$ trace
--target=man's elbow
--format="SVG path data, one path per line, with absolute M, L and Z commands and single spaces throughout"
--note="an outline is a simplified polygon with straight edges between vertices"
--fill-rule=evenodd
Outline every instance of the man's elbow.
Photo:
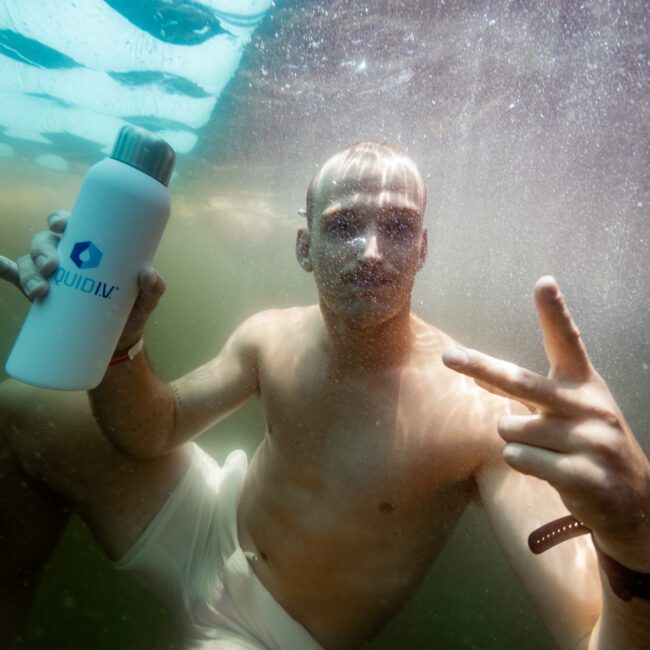
M 166 440 L 162 439 L 158 436 L 152 437 L 142 434 L 135 433 L 127 436 L 119 435 L 115 432 L 108 433 L 104 432 L 110 442 L 127 455 L 137 460 L 150 460 L 164 456 L 169 453 L 171 449 Z

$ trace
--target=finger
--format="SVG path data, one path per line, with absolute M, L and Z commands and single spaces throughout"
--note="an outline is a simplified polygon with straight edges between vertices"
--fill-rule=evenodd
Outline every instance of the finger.
M 510 396 L 504 391 L 492 385 L 485 381 L 478 379 L 474 379 L 475 383 L 481 388 L 495 395 L 503 397 L 510 398 Z M 532 412 L 536 412 L 538 410 L 534 404 L 524 401 L 526 400 L 519 399 L 518 401 L 526 407 L 526 408 Z
M 559 489 L 566 489 L 575 488 L 585 481 L 589 471 L 586 465 L 585 459 L 575 455 L 567 454 L 514 442 L 506 444 L 503 453 L 503 457 L 507 464 L 519 472 L 539 478 L 548 482 Z
M 501 417 L 497 424 L 497 429 L 501 437 L 508 443 L 519 443 L 552 451 L 564 453 L 577 452 L 585 448 L 585 440 L 575 422 L 565 419 L 534 416 L 520 416 L 510 415 Z
M 570 412 L 573 406 L 563 394 L 559 392 L 554 382 L 549 379 L 515 364 L 498 359 L 474 350 L 454 347 L 446 349 L 443 353 L 443 362 L 450 368 L 456 371 L 492 385 L 510 397 L 524 403 L 535 405 L 546 410 L 560 413 Z
M 19 284 L 26 296 L 31 300 L 39 299 L 46 295 L 49 289 L 49 283 L 42 277 L 30 256 L 26 255 L 17 259 L 17 266 L 19 277 Z
M 566 303 L 554 278 L 550 276 L 543 276 L 535 285 L 535 299 L 541 326 L 546 354 L 551 366 L 554 375 L 564 377 L 578 382 L 585 381 L 591 373 L 592 369 L 588 354 L 576 325 L 572 318 Z
M 478 379 L 474 379 L 475 383 L 481 388 L 493 394 L 504 397 L 509 397 L 509 395 L 504 391 L 492 385 L 485 381 Z
M 18 288 L 22 292 L 17 264 L 10 259 L 0 255 L 0 278 L 11 283 Z
M 32 237 L 30 249 L 30 254 L 36 269 L 43 278 L 47 278 L 56 270 L 58 263 L 57 247 L 60 240 L 60 236 L 48 231 L 39 231 Z
M 70 214 L 68 211 L 58 209 L 55 210 L 47 217 L 48 225 L 51 231 L 58 234 L 62 234 L 66 227 Z

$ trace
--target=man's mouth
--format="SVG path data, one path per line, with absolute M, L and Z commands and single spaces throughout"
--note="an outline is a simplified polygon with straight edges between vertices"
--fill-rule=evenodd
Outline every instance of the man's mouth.
M 372 289 L 381 288 L 390 285 L 390 279 L 382 273 L 366 271 L 357 272 L 351 273 L 345 277 L 345 282 L 357 288 L 364 289 Z

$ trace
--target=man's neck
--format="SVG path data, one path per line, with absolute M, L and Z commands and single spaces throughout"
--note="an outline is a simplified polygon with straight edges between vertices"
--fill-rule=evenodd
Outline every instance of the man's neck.
M 334 365 L 342 370 L 354 368 L 361 371 L 366 370 L 374 371 L 402 366 L 409 358 L 412 342 L 410 303 L 406 302 L 403 308 L 392 317 L 379 323 L 365 324 L 356 322 L 343 318 L 329 310 L 325 305 L 321 304 L 321 311 L 327 332 L 331 358 Z

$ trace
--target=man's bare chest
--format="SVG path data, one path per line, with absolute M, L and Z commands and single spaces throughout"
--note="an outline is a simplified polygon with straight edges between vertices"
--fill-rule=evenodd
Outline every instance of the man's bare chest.
M 424 496 L 470 479 L 474 465 L 474 451 L 456 430 L 449 414 L 426 389 L 399 375 L 347 380 L 324 376 L 312 377 L 310 382 L 290 381 L 267 385 L 262 394 L 270 445 L 285 461 L 304 474 L 329 484 L 331 489 L 376 495 L 381 501 L 421 502 Z

